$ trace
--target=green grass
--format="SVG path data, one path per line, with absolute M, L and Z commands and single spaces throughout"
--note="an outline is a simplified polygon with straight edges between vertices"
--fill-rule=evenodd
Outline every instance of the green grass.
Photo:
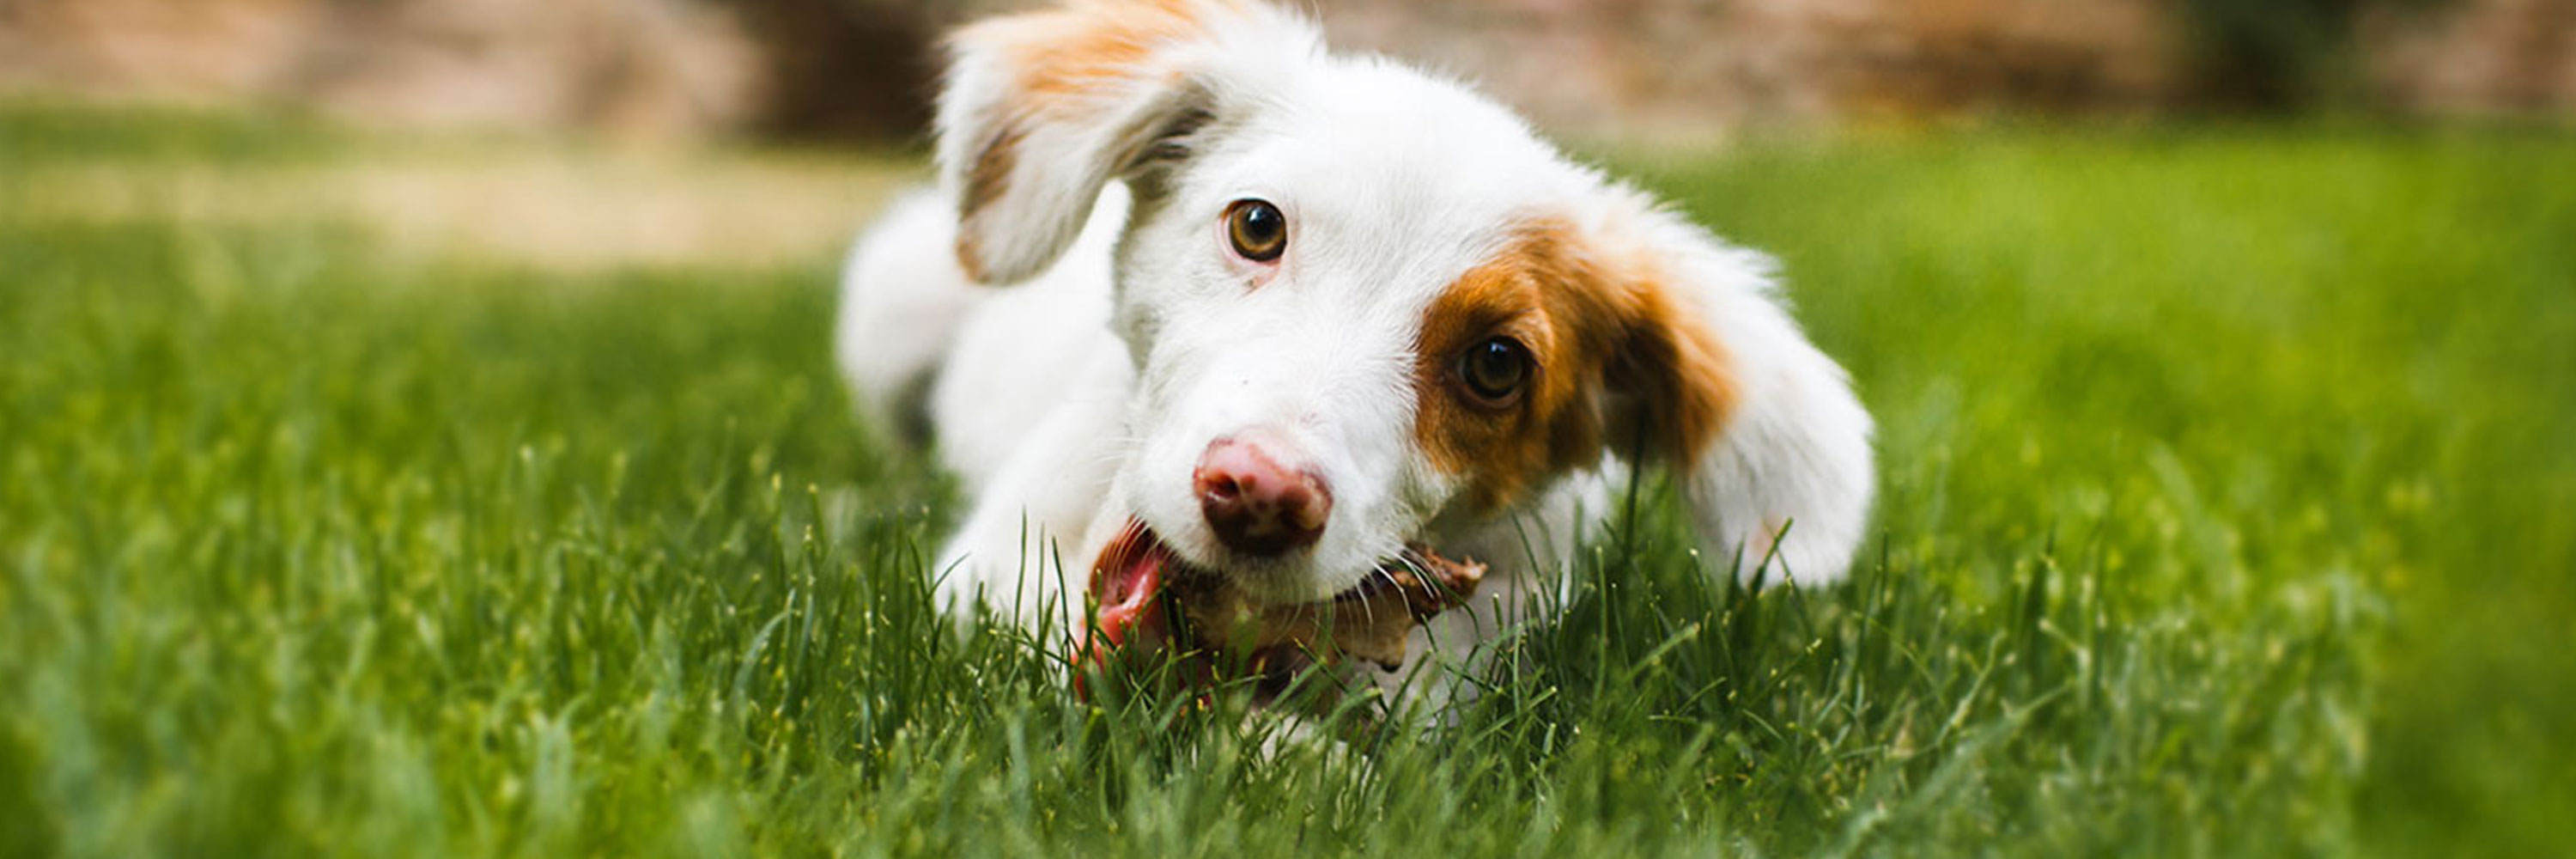
M 957 503 L 932 471 L 864 439 L 828 364 L 829 255 L 781 270 L 655 270 L 566 275 L 471 259 L 395 259 L 356 227 L 21 218 L 19 180 L 57 164 L 364 157 L 373 142 L 237 119 L 0 111 L 0 822 L 0 855 L 274 854 L 1591 855 L 1709 853 L 2558 853 L 2576 800 L 2576 453 L 2576 146 L 2563 138 L 2328 130 L 1998 131 L 1929 140 L 1778 146 L 1641 166 L 1650 183 L 1725 233 L 1782 255 L 1812 334 L 1851 367 L 1882 427 L 1879 533 L 1848 586 L 1746 593 L 1694 573 L 1667 507 L 1651 503 L 1584 558 L 1571 610 L 1510 643 L 1507 673 L 1445 733 L 1393 728 L 1354 744 L 1265 742 L 1278 725 L 1149 697 L 1093 707 L 1064 694 L 1047 653 L 992 628 L 956 638 L 930 610 L 923 569 Z

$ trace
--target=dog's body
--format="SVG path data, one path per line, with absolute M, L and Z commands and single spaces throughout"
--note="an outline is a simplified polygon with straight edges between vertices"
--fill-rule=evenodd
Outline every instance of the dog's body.
M 942 555 L 940 596 L 953 610 L 984 603 L 1023 622 L 1082 628 L 1087 587 L 1105 623 L 1170 571 L 1223 577 L 1258 600 L 1286 603 L 1332 599 L 1421 546 L 1492 566 L 1472 611 L 1450 612 L 1416 634 L 1413 651 L 1455 658 L 1539 601 L 1631 466 L 1675 471 L 1714 569 L 1778 558 L 1773 577 L 1814 583 L 1841 575 L 1862 533 L 1872 492 L 1869 421 L 1837 366 L 1806 341 L 1774 295 L 1767 258 L 1725 245 L 1636 192 L 1567 161 L 1509 113 L 1465 88 L 1377 59 L 1327 55 L 1310 23 L 1266 6 L 1221 0 L 1094 3 L 978 24 L 960 33 L 938 120 L 942 189 L 903 200 L 862 238 L 848 265 L 838 353 L 870 414 L 930 436 L 976 506 Z

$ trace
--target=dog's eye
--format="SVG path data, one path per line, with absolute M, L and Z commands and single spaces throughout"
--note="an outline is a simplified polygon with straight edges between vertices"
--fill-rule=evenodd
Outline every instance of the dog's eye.
M 1495 337 L 1481 342 L 1469 348 L 1461 359 L 1460 376 L 1468 392 L 1484 403 L 1497 406 L 1510 404 L 1519 395 L 1530 373 L 1530 361 L 1525 347 L 1510 337 Z
M 1245 259 L 1256 262 L 1267 262 L 1278 259 L 1284 251 L 1287 241 L 1287 225 L 1284 215 L 1269 202 L 1254 199 L 1236 201 L 1229 207 L 1226 217 L 1226 229 L 1234 251 Z

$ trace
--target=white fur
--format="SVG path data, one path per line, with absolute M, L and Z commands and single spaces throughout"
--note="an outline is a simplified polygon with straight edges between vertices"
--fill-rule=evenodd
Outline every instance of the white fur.
M 1250 593 L 1281 601 L 1321 599 L 1350 587 L 1412 539 L 1493 565 L 1481 610 L 1446 614 L 1421 635 L 1452 649 L 1495 635 L 1521 596 L 1551 587 L 1624 468 L 1605 453 L 1600 471 L 1568 475 L 1501 516 L 1464 513 L 1458 478 L 1440 472 L 1416 441 L 1415 343 L 1427 306 L 1444 288 L 1500 250 L 1514 225 L 1542 215 L 1646 252 L 1733 360 L 1738 404 L 1684 484 L 1713 570 L 1743 553 L 1747 571 L 1772 551 L 1771 535 L 1790 525 L 1777 556 L 1799 583 L 1840 577 L 1863 534 L 1873 487 L 1869 420 L 1839 368 L 1805 339 L 1776 294 L 1767 257 L 1726 245 L 1631 190 L 1563 158 L 1510 113 L 1466 88 L 1377 58 L 1327 55 L 1310 23 L 1266 6 L 1206 0 L 1189 11 L 1199 22 L 1180 38 L 1156 37 L 1130 69 L 1069 94 L 1027 91 L 1028 48 L 1116 10 L 1101 5 L 980 25 L 960 34 L 938 118 L 942 190 L 902 201 L 860 240 L 848 267 L 838 355 L 864 406 L 879 416 L 902 405 L 907 384 L 935 373 L 927 405 L 944 463 L 961 476 L 975 508 L 942 555 L 941 599 L 958 610 L 977 598 L 1022 621 L 1076 622 L 1091 558 L 1130 517 L 1143 520 L 1188 561 L 1233 575 Z M 1282 560 L 1231 563 L 1201 517 L 1190 473 L 1210 440 L 1256 426 L 1285 440 L 1329 482 L 1335 500 L 1319 544 Z M 1290 221 L 1289 252 L 1273 267 L 1231 254 L 1220 225 L 1228 203 L 1252 197 L 1276 203 Z M 976 162 L 1000 140 L 1012 149 L 999 195 L 959 217 Z M 974 285 L 961 254 L 993 285 Z

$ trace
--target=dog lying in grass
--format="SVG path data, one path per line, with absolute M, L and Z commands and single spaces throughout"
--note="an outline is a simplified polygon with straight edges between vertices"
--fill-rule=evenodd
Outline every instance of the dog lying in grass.
M 1172 644 L 1162 601 L 1183 599 L 1178 616 L 1223 615 L 1255 627 L 1248 641 L 1294 644 L 1350 668 L 1425 653 L 1450 663 L 1536 608 L 1605 504 L 1608 486 L 1652 467 L 1675 474 L 1709 563 L 1813 583 L 1840 576 L 1862 534 L 1873 491 L 1871 422 L 1838 366 L 1806 340 L 1776 294 L 1768 258 L 1724 243 L 1637 191 L 1566 159 L 1513 114 L 1464 86 L 1376 57 L 1328 53 L 1314 24 L 1277 7 L 1236 0 L 1104 0 L 980 22 L 957 32 L 937 116 L 938 188 L 903 199 L 859 240 L 846 269 L 837 355 L 870 414 L 936 448 L 975 505 L 940 557 L 938 594 L 951 611 L 983 606 L 1019 622 L 1085 634 L 1094 647 Z M 1332 616 L 1337 602 L 1402 624 L 1367 623 L 1361 653 L 1286 618 Z

